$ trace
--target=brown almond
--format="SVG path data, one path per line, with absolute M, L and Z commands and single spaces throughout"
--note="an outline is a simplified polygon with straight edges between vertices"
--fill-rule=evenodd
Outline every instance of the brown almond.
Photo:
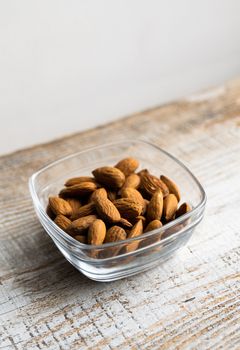
M 186 202 L 182 204 L 181 205 L 177 210 L 176 213 L 176 218 L 177 218 L 185 214 L 190 211 L 191 211 L 191 206 L 187 203 Z
M 95 207 L 95 203 L 91 202 L 81 207 L 71 216 L 71 220 L 75 220 L 79 218 L 93 214 L 95 214 L 96 210 Z
M 164 234 L 164 231 L 160 233 L 162 234 L 157 233 L 152 235 L 151 237 L 151 235 L 145 239 L 145 240 L 141 242 L 141 247 L 148 246 L 153 244 L 159 241 L 160 241 Z M 144 233 L 152 231 L 160 228 L 163 226 L 161 222 L 158 220 L 152 220 L 147 226 L 144 231 Z
M 108 190 L 107 192 L 107 196 L 109 200 L 113 202 L 117 197 L 117 193 L 114 191 Z
M 149 174 L 150 174 L 148 170 L 149 169 L 143 169 L 137 173 L 141 178 L 142 175 Z
M 67 230 L 71 224 L 71 220 L 69 220 L 66 216 L 59 214 L 61 215 L 57 215 L 54 221 L 55 222 L 57 226 L 59 226 L 62 230 L 67 231 Z
M 95 190 L 96 190 L 97 186 L 95 183 L 91 182 L 84 182 L 71 186 L 67 187 L 61 190 L 59 194 L 62 197 L 71 197 L 82 196 L 87 195 L 91 193 Z
M 141 187 L 144 192 L 149 196 L 151 197 L 153 195 L 155 191 L 159 189 L 162 191 L 163 195 L 163 197 L 166 197 L 169 193 L 169 191 L 167 187 L 164 182 L 155 176 L 148 173 L 143 173 L 141 176 Z
M 178 187 L 172 180 L 167 177 L 163 175 L 161 175 L 160 179 L 166 184 L 169 190 L 170 195 L 171 194 L 174 194 L 176 197 L 179 203 L 181 197 L 179 188 Z
M 147 217 L 149 221 L 158 220 L 160 220 L 162 215 L 163 207 L 163 195 L 161 190 L 157 190 L 153 195 L 148 205 L 147 212 Z
M 121 170 L 124 174 L 126 176 L 130 175 L 132 173 L 138 168 L 139 164 L 138 160 L 137 160 L 133 158 L 130 157 L 123 159 L 116 164 L 115 167 Z
M 92 182 L 96 184 L 96 180 L 92 177 L 88 176 L 79 176 L 81 177 L 76 177 L 68 179 L 65 183 L 66 188 L 67 187 L 71 186 L 76 185 L 83 182 Z
M 119 222 L 118 223 L 118 224 L 123 226 L 124 227 L 128 228 L 132 228 L 133 224 L 132 226 L 132 222 L 131 224 L 127 219 L 121 218 Z
M 133 188 L 124 188 L 123 190 L 122 188 L 121 194 L 122 198 L 127 198 L 133 200 L 135 202 L 140 204 L 144 209 L 145 207 L 145 201 L 140 192 L 137 190 Z
M 137 220 L 142 220 L 143 224 L 144 223 L 146 222 L 146 218 L 144 216 L 140 215 L 135 218 Z
M 133 173 L 126 177 L 126 178 L 122 188 L 123 189 L 128 187 L 137 189 L 140 185 L 140 176 L 134 173 Z
M 46 210 L 47 215 L 53 220 L 54 220 L 56 216 L 52 210 L 49 203 L 48 204 Z
M 128 220 L 134 219 L 134 218 L 142 213 L 143 207 L 142 205 L 130 199 L 126 198 L 121 198 L 114 201 L 114 204 L 119 211 L 122 217 Z
M 74 236 L 75 239 L 80 242 L 84 244 L 85 244 L 89 243 L 87 241 L 87 236 L 85 235 L 78 235 Z
M 92 172 L 95 178 L 99 183 L 104 185 L 109 188 L 114 189 L 116 189 L 121 188 L 125 181 L 125 176 L 122 171 L 117 168 L 113 167 L 109 167 L 105 166 L 107 167 L 101 167 L 94 170 Z
M 127 236 L 125 230 L 123 228 L 116 225 L 108 229 L 106 235 L 105 239 L 105 243 L 114 242 L 122 240 L 125 240 Z
M 95 200 L 95 203 L 97 212 L 101 219 L 108 221 L 106 222 L 115 223 L 121 220 L 121 216 L 118 210 L 114 204 L 107 198 L 99 196 L 97 196 Z
M 143 233 L 143 224 L 142 220 L 138 220 L 129 233 L 127 238 L 133 238 L 139 236 Z M 127 253 L 130 252 L 135 251 L 138 247 L 140 242 L 136 240 L 137 241 L 131 242 L 127 245 L 125 249 Z
M 88 232 L 88 243 L 94 245 L 99 245 L 103 243 L 106 235 L 106 226 L 104 222 L 100 219 L 96 219 L 89 227 Z
M 154 220 L 150 222 L 149 223 L 145 229 L 144 232 L 148 232 L 162 227 L 162 224 L 160 220 Z
M 108 195 L 106 189 L 104 188 L 98 188 L 100 189 L 96 189 L 91 195 L 89 200 L 91 201 L 89 202 L 95 202 L 96 198 L 98 197 L 103 198 L 107 198 Z
M 175 195 L 174 194 L 170 194 L 164 198 L 163 207 L 163 216 L 165 217 L 166 221 L 170 221 L 173 217 L 177 209 L 178 203 L 178 201 Z
M 63 199 L 58 197 L 49 197 L 49 204 L 52 211 L 55 215 L 61 215 L 59 214 L 66 216 L 71 216 L 72 212 L 72 209 L 69 203 Z
M 79 210 L 82 205 L 82 204 L 79 199 L 73 198 L 65 198 L 65 200 L 69 203 L 72 208 L 72 215 L 73 215 Z
M 91 224 L 97 219 L 96 215 L 89 215 L 84 217 L 83 217 L 76 220 L 72 222 L 68 229 L 68 233 L 72 235 L 80 235 L 87 229 L 88 229 Z

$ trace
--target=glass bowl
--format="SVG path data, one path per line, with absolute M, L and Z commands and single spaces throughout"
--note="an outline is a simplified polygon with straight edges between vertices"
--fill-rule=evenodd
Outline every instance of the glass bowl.
M 203 217 L 206 200 L 206 195 L 201 185 L 192 173 L 178 160 L 157 146 L 144 141 L 123 140 L 115 143 L 103 145 L 85 150 L 53 162 L 32 175 L 29 181 L 30 192 L 37 215 L 43 227 L 67 260 L 82 273 L 91 279 L 98 281 L 112 281 L 144 271 L 165 261 L 189 240 L 195 228 Z M 77 176 L 90 174 L 93 169 L 102 166 L 115 164 L 121 159 L 130 156 L 136 158 L 140 161 L 139 169 L 147 168 L 152 173 L 157 176 L 163 174 L 170 178 L 179 185 L 182 195 L 181 203 L 185 201 L 192 205 L 192 210 L 162 227 L 133 238 L 117 242 L 100 245 L 89 245 L 81 243 L 70 236 L 57 226 L 45 213 L 49 195 L 56 195 L 63 186 L 66 179 Z

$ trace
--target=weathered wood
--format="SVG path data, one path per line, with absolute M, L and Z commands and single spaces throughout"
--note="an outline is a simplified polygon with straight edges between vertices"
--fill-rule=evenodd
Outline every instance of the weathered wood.
M 240 81 L 238 80 L 216 89 L 184 100 L 147 111 L 99 128 L 7 155 L 0 158 L 0 331 L 0 349 L 168 349 L 240 349 L 240 343 L 240 149 Z M 130 138 L 144 138 L 152 141 L 169 151 L 190 167 L 204 185 L 208 196 L 208 202 L 205 218 L 186 247 L 173 258 L 163 265 L 133 277 L 110 283 L 96 283 L 85 278 L 64 259 L 40 225 L 34 213 L 27 186 L 28 177 L 41 166 L 63 156 L 90 146 L 126 136 Z

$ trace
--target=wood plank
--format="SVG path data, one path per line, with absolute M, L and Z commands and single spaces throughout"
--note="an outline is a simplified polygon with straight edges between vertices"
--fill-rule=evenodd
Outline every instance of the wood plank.
M 240 80 L 236 80 L 217 88 L 180 101 L 137 114 L 104 126 L 48 143 L 0 157 L 0 349 L 169 349 L 239 349 L 240 339 L 240 214 Z M 139 275 L 111 283 L 98 283 L 89 280 L 72 267 L 62 256 L 42 228 L 34 213 L 27 185 L 28 177 L 39 168 L 54 160 L 93 145 L 110 141 L 126 136 L 130 138 L 140 138 L 152 141 L 182 160 L 198 177 L 206 189 L 208 200 L 205 218 L 186 247 L 173 258 L 164 264 Z

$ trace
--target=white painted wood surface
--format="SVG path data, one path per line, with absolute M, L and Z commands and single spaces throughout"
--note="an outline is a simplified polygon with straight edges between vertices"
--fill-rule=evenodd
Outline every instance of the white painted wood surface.
M 0 158 L 0 349 L 178 349 L 240 349 L 240 136 L 240 81 L 238 80 L 209 92 L 193 96 L 188 99 L 138 114 L 106 126 L 22 151 Z M 173 258 L 163 265 L 133 277 L 110 283 L 99 283 L 88 280 L 72 267 L 57 250 L 38 222 L 33 210 L 27 185 L 28 177 L 36 170 L 48 162 L 86 147 L 126 135 L 151 140 L 181 159 L 197 176 L 204 186 L 208 196 L 208 202 L 204 220 L 186 247 Z

